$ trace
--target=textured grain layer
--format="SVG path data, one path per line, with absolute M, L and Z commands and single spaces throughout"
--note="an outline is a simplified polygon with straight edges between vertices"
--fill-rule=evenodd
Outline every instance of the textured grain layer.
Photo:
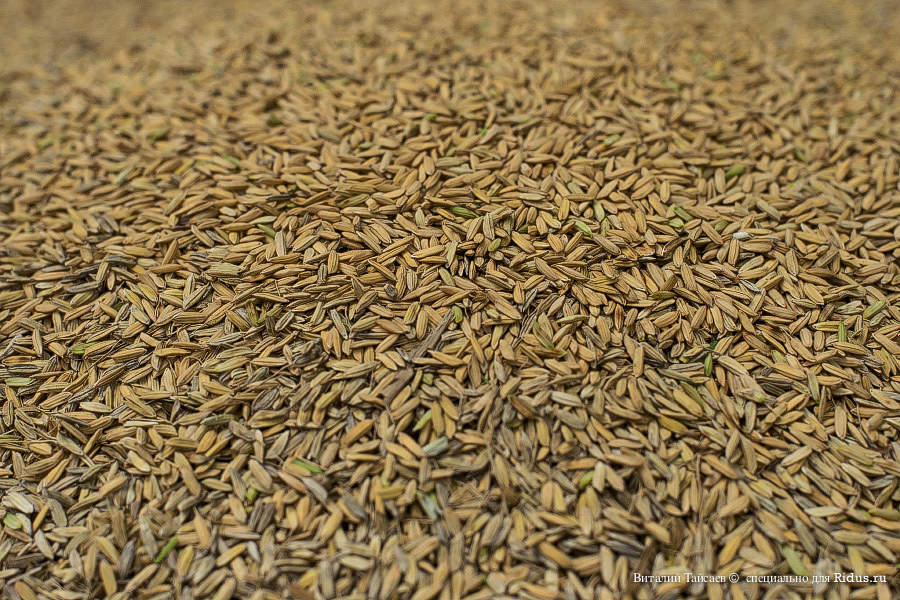
M 898 186 L 900 139 L 898 16 L 895 3 L 575 3 L 377 2 L 364 9 L 347 2 L 296 5 L 205 1 L 193 3 L 4 2 L 0 123 L 0 596 L 16 600 L 298 598 L 361 600 L 747 598 L 887 599 L 900 595 L 900 192 Z M 740 573 L 740 583 L 635 583 L 633 576 Z M 866 583 L 812 583 L 812 576 L 839 572 L 870 577 Z

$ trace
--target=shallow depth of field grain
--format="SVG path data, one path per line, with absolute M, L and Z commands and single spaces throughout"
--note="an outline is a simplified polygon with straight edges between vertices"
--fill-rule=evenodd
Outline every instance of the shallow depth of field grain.
M 285 3 L 199 0 L 195 3 L 9 0 L 0 9 L 0 595 L 10 600 L 165 599 L 423 600 L 685 598 L 887 600 L 900 596 L 900 103 L 900 10 L 895 2 L 478 2 L 467 0 Z M 741 577 L 740 583 L 636 583 L 633 576 L 687 573 Z M 813 576 L 849 572 L 868 581 L 813 583 Z

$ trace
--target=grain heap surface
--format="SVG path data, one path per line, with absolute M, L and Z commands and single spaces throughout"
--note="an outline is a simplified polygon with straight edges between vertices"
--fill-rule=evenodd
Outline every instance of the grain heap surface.
M 898 45 L 889 41 L 900 27 L 895 3 L 496 4 L 377 2 L 365 10 L 346 2 L 283 6 L 255 3 L 101 5 L 121 28 L 66 29 L 73 2 L 6 6 L 0 114 L 0 596 L 14 600 L 112 598 L 572 599 L 678 597 L 887 599 L 900 593 L 900 266 Z M 711 575 L 885 575 L 886 581 L 862 583 L 634 583 L 633 574 L 681 574 Z

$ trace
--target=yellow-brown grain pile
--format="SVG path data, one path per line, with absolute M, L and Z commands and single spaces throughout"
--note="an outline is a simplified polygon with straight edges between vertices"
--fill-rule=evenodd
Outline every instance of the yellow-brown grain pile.
M 235 2 L 99 4 L 62 1 L 5 4 L 0 21 L 0 382 L 0 596 L 14 600 L 148 599 L 437 599 L 804 598 L 888 600 L 900 593 L 900 249 L 899 11 L 895 2 L 543 3 L 453 1 L 295 4 Z M 725 577 L 725 582 L 636 583 L 634 576 L 685 574 Z M 813 581 L 848 572 L 868 582 Z

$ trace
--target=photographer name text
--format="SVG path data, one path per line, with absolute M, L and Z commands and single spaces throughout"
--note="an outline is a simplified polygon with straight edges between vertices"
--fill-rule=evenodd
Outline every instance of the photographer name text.
M 727 575 L 710 575 L 687 572 L 678 574 L 648 575 L 633 572 L 633 583 L 658 584 L 684 583 L 688 584 L 699 583 L 735 583 L 784 584 L 807 584 L 850 583 L 887 583 L 887 575 L 862 575 L 854 573 L 840 573 L 812 575 L 750 575 L 742 576 L 737 573 L 731 573 Z

